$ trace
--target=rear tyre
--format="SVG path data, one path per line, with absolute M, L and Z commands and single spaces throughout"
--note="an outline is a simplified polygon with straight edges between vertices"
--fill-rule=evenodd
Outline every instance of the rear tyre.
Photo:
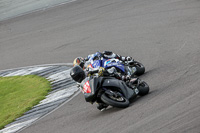
M 147 83 L 143 81 L 143 83 L 142 81 L 138 87 L 137 87 L 139 91 L 139 93 L 137 93 L 141 96 L 143 96 L 149 93 L 149 87 Z
M 109 95 L 105 93 L 101 95 L 101 100 L 105 103 L 114 107 L 123 108 L 125 108 L 129 106 L 129 100 L 122 96 L 118 96 L 116 97 Z

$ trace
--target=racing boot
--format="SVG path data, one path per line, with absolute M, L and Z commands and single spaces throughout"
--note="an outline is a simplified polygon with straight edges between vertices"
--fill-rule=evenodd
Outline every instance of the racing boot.
M 97 103 L 98 105 L 97 104 L 97 109 L 101 110 L 99 111 L 103 111 L 109 106 L 103 103 Z

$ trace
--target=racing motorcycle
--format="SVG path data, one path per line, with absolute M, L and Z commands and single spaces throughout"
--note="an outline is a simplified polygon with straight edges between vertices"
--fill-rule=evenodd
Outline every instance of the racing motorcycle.
M 96 58 L 89 60 L 86 64 L 87 67 L 96 68 L 102 67 L 107 68 L 115 67 L 119 73 L 126 75 L 136 75 L 138 76 L 144 74 L 145 70 L 145 68 L 143 64 L 139 62 L 134 60 L 128 61 L 121 61 L 118 59 L 111 59 L 99 58 L 95 59 Z
M 85 78 L 79 85 L 79 87 L 83 93 L 85 98 L 86 102 L 89 102 L 93 104 L 95 102 L 99 103 L 103 103 L 104 105 L 111 106 L 119 108 L 124 108 L 128 107 L 130 103 L 130 99 L 137 97 L 138 95 L 141 96 L 147 95 L 149 91 L 149 87 L 147 83 L 137 78 L 131 79 L 135 81 L 134 82 L 131 86 L 127 86 L 127 85 L 124 81 L 116 79 L 117 78 L 111 77 L 105 77 L 92 76 Z

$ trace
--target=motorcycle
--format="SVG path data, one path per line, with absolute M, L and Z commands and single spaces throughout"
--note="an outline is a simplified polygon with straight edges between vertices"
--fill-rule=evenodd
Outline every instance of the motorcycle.
M 127 86 L 127 85 L 124 81 L 116 79 L 117 78 L 111 77 L 107 77 L 89 76 L 91 77 L 86 77 L 79 85 L 79 87 L 83 93 L 85 98 L 86 102 L 89 102 L 93 104 L 94 102 L 101 103 L 102 103 L 107 106 L 106 107 L 110 105 L 111 106 L 119 108 L 125 108 L 129 106 L 130 102 L 131 99 L 137 97 L 139 94 L 139 96 L 143 96 L 149 93 L 149 87 L 147 83 L 143 81 L 138 78 L 134 78 L 131 86 Z
M 97 68 L 101 67 L 108 68 L 115 67 L 118 71 L 120 73 L 126 75 L 134 75 L 132 74 L 139 76 L 143 74 L 144 74 L 145 70 L 145 68 L 143 64 L 139 62 L 134 60 L 128 61 L 123 61 L 125 62 L 118 60 L 120 59 L 106 59 L 102 57 L 100 58 L 97 57 L 96 59 L 94 58 L 93 58 L 86 63 L 86 67 Z

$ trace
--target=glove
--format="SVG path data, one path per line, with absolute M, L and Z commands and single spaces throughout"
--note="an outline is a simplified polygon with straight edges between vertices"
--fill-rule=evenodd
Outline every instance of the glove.
M 114 77 L 121 80 L 122 78 L 122 76 L 120 74 L 116 73 L 115 72 Z
M 127 81 L 130 80 L 131 76 L 127 75 L 123 75 L 122 78 L 123 81 Z
M 132 57 L 128 56 L 126 56 L 125 59 L 125 61 L 131 61 L 132 59 Z
M 123 57 L 124 56 L 119 56 L 118 58 L 123 61 L 131 61 L 132 59 L 133 58 L 129 56 Z
M 100 67 L 98 72 L 98 76 L 103 76 L 104 74 L 105 68 L 101 67 Z

